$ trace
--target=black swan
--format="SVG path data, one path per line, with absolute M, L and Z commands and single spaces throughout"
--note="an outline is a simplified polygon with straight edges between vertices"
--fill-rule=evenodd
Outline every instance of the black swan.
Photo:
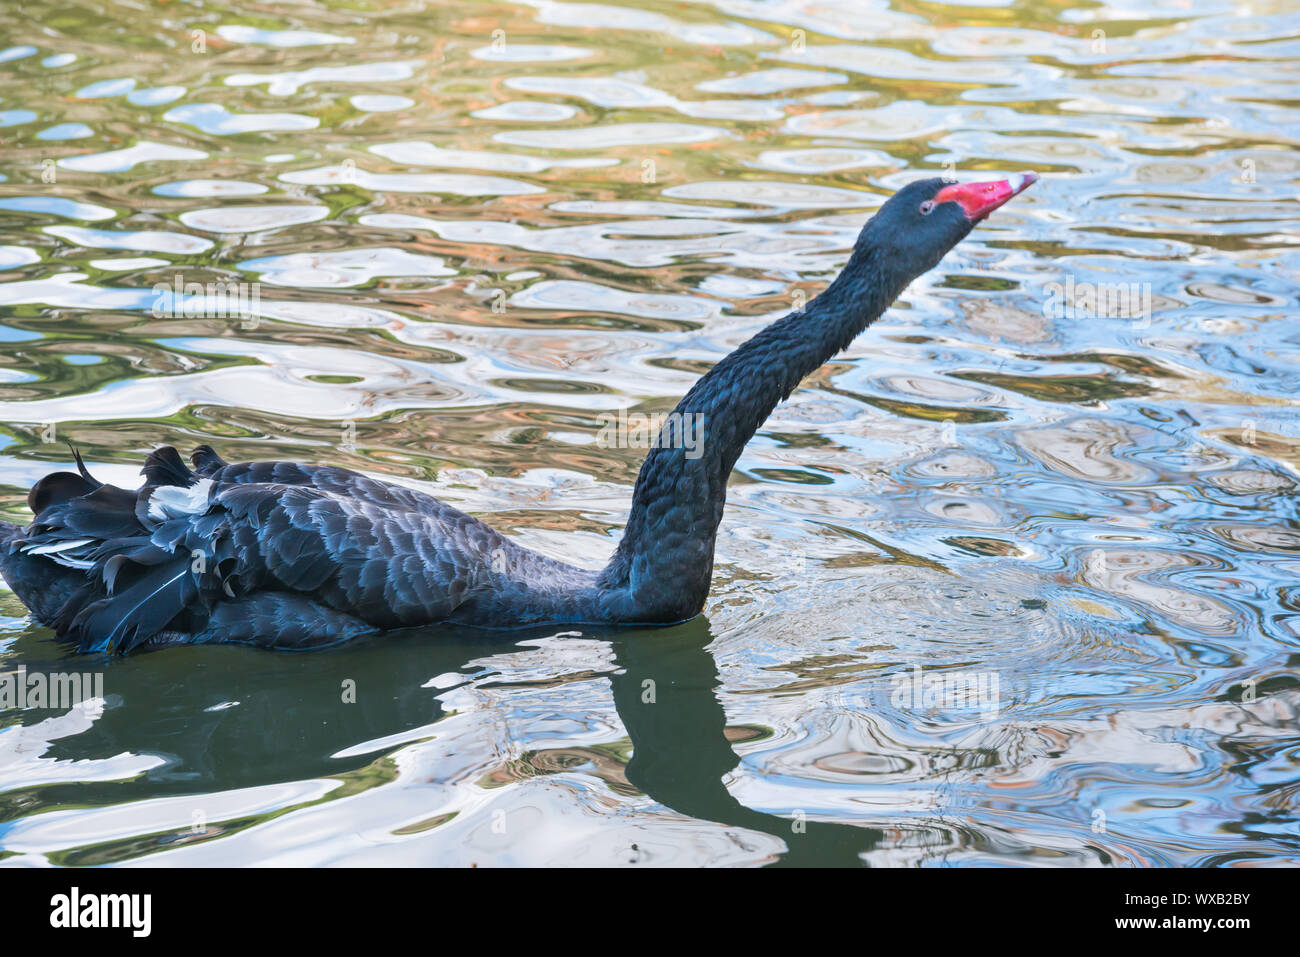
M 582 569 L 523 548 L 476 519 L 430 496 L 342 468 L 275 461 L 227 465 L 208 445 L 192 453 L 193 471 L 170 446 L 147 456 L 142 489 L 126 490 L 94 480 L 75 451 L 78 472 L 54 472 L 37 481 L 27 497 L 35 519 L 26 529 L 0 522 L 0 573 L 36 618 L 84 651 L 119 652 L 176 642 L 226 642 L 295 649 L 322 647 L 369 632 L 446 622 L 490 629 L 542 623 L 671 624 L 700 613 L 710 586 L 716 533 L 723 513 L 728 477 L 743 448 L 780 400 L 878 318 L 913 279 L 931 269 L 979 221 L 1038 179 L 1025 172 L 1005 180 L 962 185 L 932 177 L 905 185 L 866 223 L 841 274 L 803 309 L 772 323 L 720 361 L 680 401 L 639 471 L 625 533 L 609 563 L 601 570 Z M 668 434 L 689 420 L 702 426 L 702 441 L 688 445 Z

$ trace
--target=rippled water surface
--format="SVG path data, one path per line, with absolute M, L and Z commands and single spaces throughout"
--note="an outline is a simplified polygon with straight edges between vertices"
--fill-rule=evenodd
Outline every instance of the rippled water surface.
M 1300 861 L 1300 536 L 1294 508 L 1300 441 L 1296 280 L 1300 265 L 1300 6 L 1289 2 L 975 3 L 779 0 L 614 3 L 326 2 L 286 5 L 75 1 L 0 9 L 0 393 L 0 507 L 18 521 L 29 484 L 80 448 L 99 477 L 134 487 L 140 456 L 159 444 L 213 444 L 230 460 L 278 457 L 346 465 L 434 492 L 543 552 L 598 567 L 619 537 L 642 450 L 597 441 L 605 413 L 667 411 L 703 369 L 834 276 L 865 217 L 908 178 L 948 171 L 970 180 L 1035 169 L 1045 178 L 980 227 L 875 325 L 778 408 L 738 462 L 705 616 L 662 631 L 559 630 L 487 638 L 448 630 L 374 638 L 308 656 L 192 646 L 114 660 L 73 658 L 0 589 L 0 669 L 102 672 L 105 697 L 73 710 L 10 709 L 0 716 L 0 858 L 28 864 L 504 864 L 1253 865 Z M 1139 288 L 1150 304 L 1136 317 L 1052 305 L 1053 283 Z M 911 674 L 995 680 L 996 708 L 899 694 Z M 185 283 L 243 283 L 258 293 L 254 320 L 216 316 Z

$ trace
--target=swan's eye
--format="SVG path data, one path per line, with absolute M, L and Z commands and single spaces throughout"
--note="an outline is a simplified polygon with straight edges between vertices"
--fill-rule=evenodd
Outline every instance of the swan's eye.
M 928 215 L 933 209 L 935 205 L 933 201 L 927 200 L 922 203 L 919 208 L 921 215 Z

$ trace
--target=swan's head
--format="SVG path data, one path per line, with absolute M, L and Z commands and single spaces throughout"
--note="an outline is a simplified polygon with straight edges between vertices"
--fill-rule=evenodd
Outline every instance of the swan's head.
M 930 269 L 980 221 L 1038 180 L 1037 173 L 1027 172 L 1014 175 L 1008 179 L 959 184 L 942 178 L 930 178 L 909 183 L 892 196 L 867 223 L 856 245 L 880 266 L 890 265 L 911 279 Z

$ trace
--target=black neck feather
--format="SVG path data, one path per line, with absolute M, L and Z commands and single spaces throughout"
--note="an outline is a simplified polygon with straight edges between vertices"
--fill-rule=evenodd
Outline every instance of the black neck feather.
M 744 447 L 775 407 L 809 375 L 846 346 L 886 309 L 911 278 L 881 267 L 870 246 L 861 244 L 840 276 L 804 309 L 775 321 L 729 354 L 698 382 L 678 404 L 640 470 L 625 535 L 601 577 L 601 588 L 615 600 L 630 605 L 619 614 L 646 621 L 674 621 L 691 617 L 701 609 L 709 589 L 716 533 L 723 514 L 728 478 Z M 699 441 L 693 449 L 680 439 L 684 433 Z

